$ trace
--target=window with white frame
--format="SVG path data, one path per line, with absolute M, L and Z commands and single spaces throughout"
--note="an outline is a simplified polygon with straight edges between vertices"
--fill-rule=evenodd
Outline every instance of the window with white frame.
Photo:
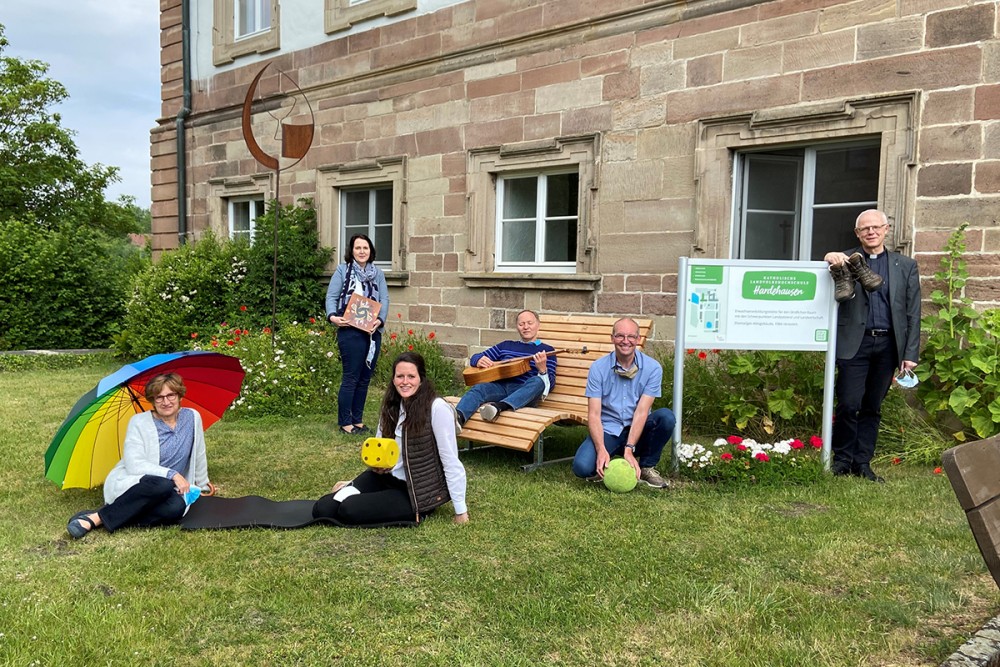
M 734 225 L 732 257 L 746 259 L 819 260 L 829 251 L 846 249 L 858 244 L 853 231 L 856 217 L 864 210 L 877 207 L 880 169 L 880 144 L 877 140 L 844 144 L 823 144 L 741 152 L 736 155 Z
M 280 48 L 280 34 L 279 25 L 280 13 L 279 0 L 213 0 L 213 27 L 212 31 L 213 63 L 217 66 L 230 63 L 240 56 L 271 51 Z
M 241 39 L 270 29 L 271 19 L 271 11 L 270 0 L 236 0 L 235 7 L 235 39 Z
M 393 189 L 391 183 L 376 186 L 361 188 L 345 188 L 341 190 L 340 200 L 342 229 L 340 237 L 346 243 L 355 234 L 363 234 L 369 237 L 375 246 L 377 258 L 375 264 L 385 269 L 391 268 L 392 263 L 391 258 L 395 255 L 393 245 Z
M 497 258 L 496 271 L 529 272 L 538 269 L 553 272 L 574 272 L 576 268 L 579 194 L 579 174 L 575 171 L 565 173 L 513 174 L 500 177 L 497 186 L 496 240 Z
M 230 198 L 228 202 L 228 213 L 229 235 L 232 240 L 245 239 L 252 244 L 256 227 L 256 220 L 265 213 L 265 203 L 263 198 L 240 197 L 238 198 Z

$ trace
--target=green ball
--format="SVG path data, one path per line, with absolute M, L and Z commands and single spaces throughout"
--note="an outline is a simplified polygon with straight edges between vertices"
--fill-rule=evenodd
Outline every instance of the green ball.
M 627 493 L 636 487 L 637 483 L 637 478 L 634 468 L 623 458 L 615 458 L 610 461 L 604 471 L 604 476 L 603 480 L 606 487 L 610 490 L 617 493 Z

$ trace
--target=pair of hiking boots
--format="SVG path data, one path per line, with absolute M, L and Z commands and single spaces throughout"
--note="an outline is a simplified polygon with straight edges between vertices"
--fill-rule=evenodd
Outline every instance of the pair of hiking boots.
M 854 298 L 855 294 L 854 282 L 858 281 L 866 291 L 873 292 L 882 285 L 883 279 L 869 267 L 861 253 L 855 252 L 849 257 L 847 262 L 839 267 L 831 266 L 830 270 L 835 282 L 835 291 L 834 295 L 837 302 L 843 302 Z

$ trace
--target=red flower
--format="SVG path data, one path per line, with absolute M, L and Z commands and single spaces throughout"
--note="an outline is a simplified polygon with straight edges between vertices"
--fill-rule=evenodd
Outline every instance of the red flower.
M 428 335 L 428 339 L 433 340 L 435 337 L 435 332 L 430 332 Z
M 231 346 L 235 345 L 235 341 L 231 339 L 229 340 L 227 340 L 227 346 Z
M 249 330 L 247 329 L 243 329 L 242 331 L 242 335 L 247 335 L 249 334 Z
M 210 344 L 214 347 L 218 347 L 219 343 L 217 340 L 213 340 Z
M 235 335 L 234 340 L 238 342 L 239 340 L 240 342 L 240 336 L 236 336 Z
M 408 329 L 408 335 L 411 335 L 411 337 L 414 333 L 413 329 Z
M 190 336 L 191 336 L 192 339 L 196 339 L 198 337 L 198 333 L 196 332 L 192 332 Z
M 718 354 L 722 351 L 719 349 L 711 349 L 712 353 L 717 354 Z
M 822 439 L 818 436 L 814 435 L 809 437 L 809 442 L 811 446 L 817 449 L 821 448 L 823 444 Z
M 397 318 L 400 319 L 401 319 L 402 316 L 401 313 L 397 313 Z
M 754 455 L 754 458 L 758 460 L 763 462 L 767 462 L 770 460 L 768 456 L 765 452 L 758 452 L 758 453 Z
M 899 457 L 894 457 L 892 460 L 892 465 L 899 465 L 902 461 L 903 460 Z
M 414 349 L 412 344 L 410 344 L 407 349 L 410 351 L 412 351 Z
M 738 445 L 743 442 L 743 438 L 735 435 L 731 435 L 726 438 L 728 443 L 734 445 Z
M 694 354 L 696 350 L 694 349 L 688 349 L 686 350 L 687 354 Z
M 803 443 L 798 439 L 793 439 L 790 443 L 790 447 L 793 449 L 801 449 L 804 447 L 804 443 Z
M 223 328 L 228 327 L 228 323 L 224 321 L 219 325 Z
M 271 329 L 268 327 L 264 327 L 262 331 L 265 334 L 269 334 L 271 333 Z
M 728 452 L 725 452 L 720 455 L 720 459 L 724 461 L 730 461 L 734 458 L 732 454 Z
M 933 471 L 934 474 L 941 474 L 943 471 L 942 467 L 938 466 L 940 467 L 936 467 Z
M 747 451 L 748 447 L 742 444 L 736 444 L 736 449 L 741 452 Z
M 703 351 L 702 351 L 698 353 L 698 355 L 699 359 L 703 360 L 707 358 L 707 354 Z
M 396 340 L 397 336 L 397 334 L 395 333 L 391 333 L 390 338 L 390 340 Z
M 240 310 L 245 312 L 247 310 L 247 306 L 243 305 L 241 305 L 240 308 Z
M 311 324 L 315 324 L 316 323 L 316 319 L 314 317 L 310 317 L 310 322 Z

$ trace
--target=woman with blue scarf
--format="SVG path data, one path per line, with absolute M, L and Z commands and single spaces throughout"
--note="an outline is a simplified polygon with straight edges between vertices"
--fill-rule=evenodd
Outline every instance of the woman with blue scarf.
M 369 385 L 381 346 L 382 333 L 389 309 L 389 298 L 384 272 L 374 264 L 376 249 L 369 237 L 362 234 L 352 236 L 345 252 L 344 263 L 338 266 L 330 281 L 326 296 L 327 320 L 338 327 L 337 338 L 343 370 L 342 380 L 338 395 L 338 423 L 342 432 L 349 434 L 361 434 L 369 431 L 362 420 Z M 344 315 L 350 297 L 356 293 L 381 303 L 375 331 L 371 335 L 350 325 Z

